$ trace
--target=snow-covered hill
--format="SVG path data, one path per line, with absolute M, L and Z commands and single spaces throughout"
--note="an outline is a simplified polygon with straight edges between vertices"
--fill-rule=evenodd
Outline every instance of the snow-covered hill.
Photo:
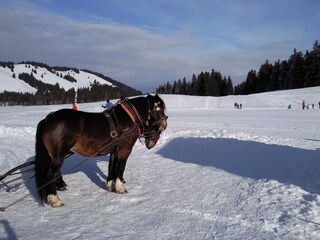
M 38 80 L 48 84 L 54 85 L 58 83 L 60 87 L 65 88 L 63 89 L 68 90 L 72 88 L 76 89 L 85 87 L 89 87 L 91 84 L 95 82 L 112 86 L 116 87 L 111 83 L 94 74 L 79 70 L 79 73 L 72 70 L 62 71 L 55 70 L 54 73 L 50 71 L 44 67 L 35 66 L 31 64 L 14 64 L 13 72 L 9 67 L 0 67 L 0 93 L 5 91 L 20 92 L 24 93 L 28 92 L 30 93 L 34 93 L 38 90 L 32 87 L 20 79 L 18 78 L 19 74 L 24 73 L 31 74 Z M 71 82 L 63 78 L 63 77 L 68 75 L 72 77 L 77 81 L 75 82 Z
M 0 212 L 0 238 L 7 239 L 265 239 L 320 239 L 320 110 L 317 105 L 320 100 L 320 87 L 259 94 L 238 97 L 234 96 L 220 98 L 162 95 L 167 107 L 169 128 L 164 132 L 155 148 L 148 150 L 138 140 L 129 158 L 125 172 L 126 186 L 129 192 L 125 195 L 114 194 L 106 191 L 105 183 L 108 167 L 108 157 L 99 157 L 89 160 L 75 168 L 84 158 L 80 156 L 73 156 L 65 161 L 63 171 L 68 187 L 67 191 L 59 193 L 66 205 L 62 208 L 54 209 L 48 206 L 42 207 L 37 204 L 34 195 L 34 181 L 22 185 L 17 191 L 6 192 L 6 187 L 0 183 L 0 207 L 7 206 L 24 197 L 22 200 L 7 208 L 6 212 Z M 0 107 L 0 173 L 34 158 L 34 137 L 37 123 L 50 112 L 64 107 L 71 108 L 71 105 L 51 105 L 49 106 L 28 106 Z M 101 102 L 78 105 L 81 110 L 93 112 L 100 111 Z M 315 109 L 301 110 L 301 100 L 315 105 Z M 233 107 L 234 102 L 243 103 L 243 109 L 237 109 Z M 294 109 L 287 109 L 288 104 L 292 104 Z

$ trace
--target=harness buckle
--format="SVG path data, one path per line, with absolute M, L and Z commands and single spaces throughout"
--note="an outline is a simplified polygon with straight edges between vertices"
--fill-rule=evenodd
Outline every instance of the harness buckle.
M 111 131 L 110 134 L 111 137 L 113 138 L 118 136 L 118 133 L 115 131 Z

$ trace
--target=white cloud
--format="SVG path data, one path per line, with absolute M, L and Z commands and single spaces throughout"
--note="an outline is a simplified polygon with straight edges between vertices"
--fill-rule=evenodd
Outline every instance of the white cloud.
M 184 14 L 180 13 L 179 18 L 172 29 L 168 28 L 169 21 L 174 21 L 176 9 L 171 9 L 169 16 L 165 14 L 164 5 L 162 11 L 156 13 L 151 7 L 145 21 L 155 13 L 158 17 L 153 24 L 127 25 L 116 23 L 115 19 L 107 19 L 102 16 L 96 16 L 92 13 L 80 16 L 78 20 L 52 14 L 46 14 L 46 11 L 32 10 L 26 7 L 20 10 L 0 9 L 0 44 L 1 60 L 18 62 L 24 60 L 40 61 L 52 65 L 68 66 L 87 69 L 100 72 L 128 85 L 144 91 L 152 91 L 161 84 L 185 77 L 191 79 L 192 74 L 197 74 L 203 71 L 209 71 L 213 68 L 225 75 L 230 75 L 233 81 L 244 80 L 249 70 L 258 68 L 267 59 L 272 63 L 278 59 L 282 60 L 288 58 L 295 47 L 302 52 L 311 47 L 316 39 L 312 39 L 308 43 L 305 39 L 311 39 L 310 35 L 304 36 L 303 30 L 297 26 L 293 26 L 285 31 L 278 25 L 275 19 L 260 19 L 258 24 L 252 21 L 245 8 L 240 5 L 231 8 L 220 3 L 216 6 L 221 10 L 225 10 L 225 16 L 218 12 L 214 12 L 205 6 L 200 6 L 197 2 L 185 7 L 184 10 L 189 10 Z M 265 9 L 257 7 L 248 8 L 255 12 L 255 18 Z M 188 19 L 189 11 L 193 10 L 197 6 Z
M 73 21 L 66 18 L 55 16 L 42 14 L 38 12 L 12 11 L 0 9 L 0 22 L 5 23 L 6 28 L 1 27 L 1 33 L 0 45 L 3 60 L 8 60 L 17 61 L 28 60 L 41 61 L 51 65 L 63 65 L 101 71 L 103 73 L 120 81 L 140 89 L 146 88 L 153 89 L 162 83 L 161 79 L 165 79 L 169 81 L 171 77 L 164 76 L 180 70 L 175 68 L 180 65 L 188 67 L 188 63 L 184 64 L 187 60 L 182 58 L 174 51 L 179 51 L 179 48 L 186 46 L 190 43 L 189 39 L 178 35 L 174 36 L 162 36 L 150 33 L 145 30 L 137 28 L 112 24 L 97 24 Z M 155 85 L 153 81 L 145 81 L 152 78 L 160 83 Z

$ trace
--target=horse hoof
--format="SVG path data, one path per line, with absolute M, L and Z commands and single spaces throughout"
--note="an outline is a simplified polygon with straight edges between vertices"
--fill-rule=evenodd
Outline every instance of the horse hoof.
M 125 187 L 123 182 L 118 178 L 116 180 L 115 187 L 115 191 L 120 194 L 124 194 L 128 193 Z
M 57 195 L 50 194 L 47 196 L 47 200 L 48 204 L 52 205 L 50 206 L 57 208 L 55 207 L 60 207 L 64 206 L 64 204 L 61 200 Z
M 64 186 L 56 189 L 59 191 L 64 191 L 68 189 Z
M 112 179 L 111 181 L 107 181 L 106 186 L 108 191 L 113 192 L 115 191 L 114 181 Z
M 60 191 L 65 191 L 67 188 L 66 189 L 67 185 L 63 180 L 62 182 L 58 182 L 56 186 L 57 190 Z

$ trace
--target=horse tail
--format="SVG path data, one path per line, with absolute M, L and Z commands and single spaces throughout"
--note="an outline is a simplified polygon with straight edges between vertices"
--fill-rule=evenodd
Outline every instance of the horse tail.
M 47 202 L 48 188 L 47 188 L 49 180 L 48 175 L 52 159 L 51 158 L 44 144 L 42 139 L 43 135 L 43 131 L 46 121 L 46 119 L 42 119 L 38 124 L 36 134 L 35 155 L 35 171 L 36 187 L 40 202 L 42 204 Z

